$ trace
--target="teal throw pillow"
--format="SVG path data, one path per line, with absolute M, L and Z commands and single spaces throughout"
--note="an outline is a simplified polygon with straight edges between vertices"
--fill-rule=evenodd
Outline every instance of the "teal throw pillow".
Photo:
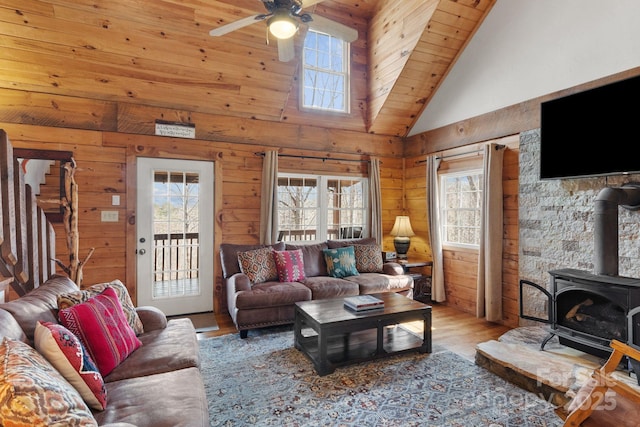
M 323 251 L 327 267 L 328 274 L 333 277 L 340 278 L 357 275 L 359 274 L 356 268 L 355 254 L 353 246 L 322 250 Z

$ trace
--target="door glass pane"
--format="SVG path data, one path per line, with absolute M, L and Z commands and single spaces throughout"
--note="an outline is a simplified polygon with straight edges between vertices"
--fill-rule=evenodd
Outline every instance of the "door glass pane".
M 153 224 L 154 245 L 153 276 L 152 294 L 155 299 L 197 295 L 201 292 L 199 280 L 199 232 L 198 211 L 199 175 L 196 173 L 168 171 L 154 171 Z

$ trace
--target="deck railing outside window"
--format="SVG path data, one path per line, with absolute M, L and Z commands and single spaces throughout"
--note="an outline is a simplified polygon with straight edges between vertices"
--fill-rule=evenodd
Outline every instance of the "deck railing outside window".
M 312 241 L 316 240 L 316 229 L 310 229 L 308 230 L 280 230 L 278 237 L 278 241 Z M 327 238 L 331 240 L 342 239 L 362 238 L 362 227 L 343 227 L 339 229 L 331 229 L 327 230 Z
M 199 243 L 199 233 L 174 233 L 170 234 L 158 234 L 154 235 L 154 281 L 158 282 L 182 279 L 194 279 L 198 277 Z

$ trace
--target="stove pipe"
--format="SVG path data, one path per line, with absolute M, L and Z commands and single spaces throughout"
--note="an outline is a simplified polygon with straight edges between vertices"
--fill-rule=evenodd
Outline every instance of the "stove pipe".
M 594 232 L 594 260 L 595 274 L 614 276 L 618 276 L 618 205 L 630 210 L 635 210 L 640 209 L 640 184 L 634 183 L 630 183 L 619 187 L 608 187 L 601 190 L 596 198 L 594 210 L 595 217 Z

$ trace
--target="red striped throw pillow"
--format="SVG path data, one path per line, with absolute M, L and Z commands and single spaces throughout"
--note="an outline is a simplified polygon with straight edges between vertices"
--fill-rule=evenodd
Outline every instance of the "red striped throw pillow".
M 60 322 L 82 341 L 90 355 L 96 364 L 102 376 L 106 376 L 142 344 L 131 327 L 128 323 L 117 295 L 113 288 L 108 287 L 102 293 L 90 298 L 85 302 L 59 311 Z

